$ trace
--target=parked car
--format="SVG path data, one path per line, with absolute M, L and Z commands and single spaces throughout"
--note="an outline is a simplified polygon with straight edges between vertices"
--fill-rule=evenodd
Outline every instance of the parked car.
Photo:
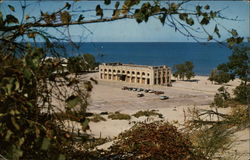
M 133 88 L 133 91 L 137 91 L 137 88 Z
M 143 97 L 145 95 L 141 93 L 140 93 L 136 95 L 138 96 L 136 97 Z
M 122 90 L 128 90 L 128 87 L 124 86 L 123 85 Z
M 128 87 L 128 90 L 131 91 L 134 89 L 132 87 Z
M 149 92 L 149 89 L 145 89 L 144 92 L 147 93 Z
M 167 96 L 160 96 L 160 100 L 165 100 L 170 98 Z
M 164 92 L 162 91 L 155 91 L 154 93 L 157 95 L 164 94 Z
M 149 90 L 148 93 L 154 93 L 156 91 L 152 90 Z

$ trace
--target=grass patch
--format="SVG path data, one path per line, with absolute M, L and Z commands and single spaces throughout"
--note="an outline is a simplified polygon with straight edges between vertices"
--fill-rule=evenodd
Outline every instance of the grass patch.
M 102 121 L 106 121 L 106 119 L 102 116 L 98 114 L 94 114 L 90 119 L 90 121 L 97 123 L 98 122 Z
M 116 113 L 111 113 L 108 115 L 108 119 L 109 118 L 113 120 L 130 120 L 131 118 L 131 116 L 127 114 L 125 114 L 118 112 L 114 112 Z
M 132 115 L 137 118 L 144 116 L 148 117 L 151 116 L 158 116 L 159 118 L 163 118 L 163 115 L 159 113 L 156 112 L 156 110 L 148 110 L 144 111 L 139 111 Z

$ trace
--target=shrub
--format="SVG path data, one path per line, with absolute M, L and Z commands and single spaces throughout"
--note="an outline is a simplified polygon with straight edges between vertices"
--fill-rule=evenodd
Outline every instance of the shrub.
M 144 160 L 148 159 L 165 160 L 165 159 L 172 160 L 184 160 L 184 159 L 188 160 L 205 159 L 201 154 L 196 152 L 195 148 L 192 145 L 188 138 L 178 131 L 176 127 L 168 123 L 158 122 L 148 123 L 139 123 L 134 126 L 129 130 L 119 135 L 117 141 L 110 147 L 110 151 L 108 155 L 109 159 L 128 159 L 133 160 L 137 159 Z
M 158 116 L 159 118 L 163 118 L 163 115 L 159 113 L 156 112 L 156 110 L 148 110 L 144 111 L 139 111 L 132 115 L 137 118 L 138 118 L 142 116 L 150 117 L 151 116 Z
M 94 114 L 92 118 L 90 118 L 90 121 L 95 122 L 106 121 L 106 119 L 100 115 L 98 114 Z
M 125 114 L 118 112 L 114 112 L 116 113 L 109 113 L 111 114 L 107 117 L 113 120 L 130 120 L 131 118 L 131 116 L 127 114 Z

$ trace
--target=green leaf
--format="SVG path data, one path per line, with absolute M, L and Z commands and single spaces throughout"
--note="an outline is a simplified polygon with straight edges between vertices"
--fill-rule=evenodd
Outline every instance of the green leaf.
M 120 2 L 118 0 L 115 4 L 115 9 L 119 9 L 118 8 L 120 4 Z
M 3 26 L 4 22 L 3 24 L 3 16 L 1 10 L 0 13 L 0 27 Z
M 70 5 L 67 1 L 65 5 L 65 6 L 67 9 L 68 11 L 71 7 L 71 3 Z
M 113 11 L 112 17 L 119 17 L 120 14 L 120 10 L 117 9 Z
M 65 102 L 66 102 L 68 108 L 73 108 L 80 103 L 81 103 L 81 98 L 78 96 L 72 95 L 68 98 L 67 98 Z
M 63 23 L 69 23 L 71 20 L 71 16 L 68 11 L 65 11 L 60 13 L 60 18 Z
M 14 12 L 15 12 L 15 9 L 12 5 L 8 5 L 9 9 Z
M 13 109 L 9 111 L 9 114 L 13 116 L 20 114 L 20 112 L 18 110 L 14 109 Z
M 174 11 L 175 11 L 179 8 L 179 4 L 175 3 L 171 3 L 170 5 L 170 9 Z
M 237 38 L 236 39 L 236 43 L 238 44 L 243 42 L 244 38 L 243 37 L 239 37 Z
M 219 32 L 219 30 L 216 23 L 214 30 L 214 31 L 220 39 L 221 36 Z
M 84 18 L 82 14 L 81 14 L 78 19 L 77 22 L 81 22 L 85 17 Z
M 11 130 L 7 130 L 7 132 L 5 136 L 4 140 L 8 142 L 9 141 L 11 136 L 13 133 Z
M 13 156 L 12 154 L 13 158 L 14 159 L 18 160 L 23 154 L 23 151 L 17 147 L 15 147 L 17 146 L 13 144 L 12 146 L 12 150 Z
M 48 150 L 48 149 L 50 145 L 50 139 L 48 138 L 43 138 L 42 145 L 41 146 L 41 150 Z
M 14 16 L 9 14 L 10 15 L 6 15 L 6 21 L 8 24 L 15 23 L 17 23 L 15 24 L 19 23 L 18 19 Z
M 20 146 L 24 143 L 25 139 L 23 136 L 22 138 L 20 138 L 18 142 L 18 146 Z
M 57 160 L 66 160 L 66 159 L 65 155 L 61 154 L 59 155 Z
M 234 37 L 230 37 L 232 38 L 228 38 L 227 41 L 228 44 L 231 48 L 236 42 L 236 41 Z
M 136 18 L 137 23 L 141 23 L 144 19 L 144 16 L 140 9 L 136 9 L 134 15 L 135 20 Z
M 32 74 L 30 70 L 26 68 L 25 68 L 23 72 L 24 72 L 24 78 L 29 80 L 31 78 Z
M 187 18 L 186 21 L 186 23 L 190 25 L 190 26 L 194 25 L 194 20 L 191 18 Z
M 158 13 L 162 10 L 161 9 L 159 5 L 154 5 L 156 6 L 152 6 L 151 9 L 152 14 L 157 13 Z
M 103 9 L 99 6 L 101 5 L 97 5 L 96 8 L 96 16 L 101 16 L 102 19 L 103 16 Z
M 210 8 L 209 4 L 208 6 L 207 4 L 204 8 L 204 9 L 209 10 Z
M 86 130 L 89 126 L 89 121 L 90 120 L 86 119 L 81 123 L 83 130 Z
M 212 19 L 216 17 L 217 15 L 217 13 L 216 12 L 210 11 L 210 16 Z
M 111 2 L 111 0 L 104 0 L 104 4 L 107 5 L 109 5 Z
M 20 91 L 20 85 L 19 81 L 16 80 L 15 83 L 15 90 Z
M 35 32 L 30 32 L 27 34 L 28 38 L 35 38 L 36 34 Z
M 11 121 L 13 126 L 18 130 L 20 130 L 20 127 L 17 123 L 15 117 L 11 117 Z
M 213 38 L 210 34 L 208 37 L 208 41 L 212 40 Z
M 235 37 L 239 35 L 238 34 L 236 30 L 234 29 L 232 29 L 230 33 L 233 34 L 231 35 Z
M 203 25 L 207 25 L 209 22 L 209 18 L 207 17 L 205 17 L 201 20 L 200 24 Z
M 159 16 L 160 21 L 162 24 L 163 26 L 165 24 L 166 16 L 168 15 L 164 14 L 160 17 Z
M 179 14 L 179 18 L 184 21 L 186 21 L 187 17 L 188 19 L 188 14 L 184 13 L 180 13 L 182 14 Z

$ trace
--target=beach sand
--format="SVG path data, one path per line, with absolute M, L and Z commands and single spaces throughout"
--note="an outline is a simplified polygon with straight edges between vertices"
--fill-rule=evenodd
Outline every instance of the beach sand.
M 217 90 L 222 85 L 217 85 L 213 84 L 209 81 L 207 76 L 195 76 L 194 81 L 178 81 L 174 82 L 172 87 L 162 86 L 155 86 L 132 84 L 121 82 L 117 82 L 105 80 L 99 80 L 98 77 L 98 73 L 91 73 L 86 76 L 87 79 L 91 77 L 99 81 L 97 85 L 94 85 L 93 90 L 91 93 L 88 109 L 89 112 L 97 113 L 106 112 L 115 112 L 117 111 L 131 115 L 141 110 L 156 110 L 164 116 L 164 120 L 169 121 L 178 121 L 181 125 L 184 121 L 184 110 L 195 107 L 201 109 L 209 109 L 209 107 Z M 136 118 L 132 116 L 131 120 L 112 120 L 104 116 L 107 121 L 103 121 L 96 123 L 90 121 L 90 129 L 89 133 L 95 137 L 108 137 L 113 138 L 122 132 L 133 126 L 133 122 L 144 121 L 154 121 L 160 119 L 156 117 L 152 117 L 148 119 L 145 117 Z M 240 159 L 247 159 L 249 155 L 249 130 L 244 130 L 235 134 L 238 138 L 234 147 L 230 154 L 234 155 L 236 149 L 238 153 L 243 155 Z M 122 86 L 134 87 L 164 91 L 164 94 L 170 98 L 166 100 L 160 100 L 160 96 L 152 93 L 143 93 L 145 97 L 137 97 L 138 92 L 134 91 L 122 90 Z M 228 83 L 227 88 L 232 93 L 232 89 L 240 83 L 239 79 Z M 113 143 L 109 143 L 102 145 L 101 148 L 106 148 Z

